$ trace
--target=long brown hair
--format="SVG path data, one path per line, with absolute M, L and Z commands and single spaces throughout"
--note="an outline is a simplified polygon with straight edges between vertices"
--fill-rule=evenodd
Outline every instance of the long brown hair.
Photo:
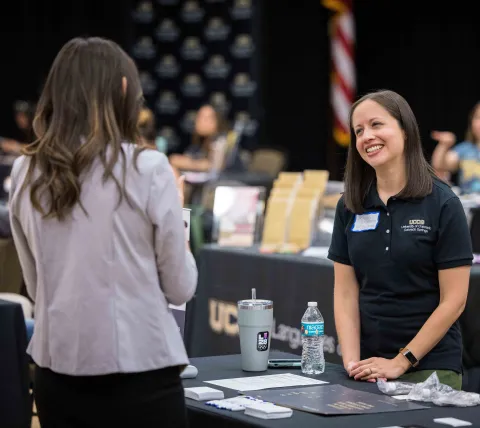
M 202 136 L 198 134 L 194 128 L 192 138 L 192 145 L 195 146 L 200 147 L 204 152 L 208 154 L 210 150 L 210 143 L 218 136 L 223 134 L 227 134 L 229 130 L 229 123 L 221 112 L 218 108 L 211 104 L 204 104 L 198 110 L 199 112 L 201 108 L 207 107 L 211 108 L 214 112 L 217 125 L 217 129 L 215 135 L 209 136 Z
M 392 117 L 396 119 L 405 136 L 406 186 L 397 196 L 401 198 L 421 198 L 431 193 L 433 184 L 433 179 L 436 175 L 433 169 L 427 161 L 423 152 L 420 134 L 416 119 L 407 101 L 402 96 L 392 91 L 385 90 L 367 94 L 354 103 L 351 109 L 349 119 L 351 139 L 351 144 L 349 145 L 345 176 L 345 188 L 344 199 L 346 207 L 353 213 L 363 213 L 363 202 L 369 190 L 370 186 L 374 183 L 376 176 L 375 170 L 362 159 L 355 145 L 356 137 L 352 124 L 352 116 L 358 105 L 367 100 L 371 100 L 382 106 Z
M 31 159 L 22 190 L 30 184 L 30 198 L 33 206 L 47 218 L 65 219 L 78 203 L 87 214 L 81 202 L 81 177 L 98 157 L 104 166 L 103 180 L 113 179 L 119 191 L 119 205 L 125 195 L 126 162 L 125 154 L 121 146 L 122 142 L 134 143 L 138 140 L 137 125 L 138 115 L 143 103 L 143 97 L 137 69 L 130 57 L 114 41 L 93 37 L 89 38 L 75 38 L 66 43 L 58 53 L 50 70 L 37 106 L 37 110 L 33 124 L 36 140 L 24 149 L 24 154 Z M 121 157 L 122 163 L 122 184 L 113 173 L 113 169 Z M 134 156 L 135 166 L 139 149 Z M 126 78 L 126 90 L 122 84 Z

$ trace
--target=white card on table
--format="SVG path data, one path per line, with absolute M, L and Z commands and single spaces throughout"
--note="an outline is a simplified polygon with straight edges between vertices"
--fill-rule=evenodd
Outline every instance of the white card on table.
M 357 214 L 355 217 L 354 223 L 351 229 L 354 232 L 361 232 L 371 230 L 375 230 L 378 224 L 379 220 L 380 212 L 371 212 L 369 213 L 361 214 Z
M 450 417 L 448 418 L 438 418 L 434 419 L 434 422 L 440 424 L 449 425 L 455 427 L 473 426 L 472 425 L 472 423 L 467 421 L 462 420 L 455 418 Z

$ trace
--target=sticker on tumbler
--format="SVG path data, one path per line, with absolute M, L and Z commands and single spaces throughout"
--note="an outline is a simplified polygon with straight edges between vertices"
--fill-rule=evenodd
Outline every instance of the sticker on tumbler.
M 323 336 L 324 334 L 324 323 L 322 322 L 320 323 L 302 323 L 301 326 L 301 333 L 303 337 L 312 337 Z
M 269 337 L 269 333 L 270 332 L 267 331 L 263 332 L 259 332 L 257 335 L 257 350 L 260 351 L 264 351 L 268 350 Z

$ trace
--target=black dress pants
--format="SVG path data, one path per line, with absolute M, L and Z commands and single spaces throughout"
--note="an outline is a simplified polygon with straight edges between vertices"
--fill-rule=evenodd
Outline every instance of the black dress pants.
M 48 369 L 36 366 L 34 388 L 37 411 L 42 428 L 152 428 L 184 428 L 188 426 L 183 386 L 181 382 L 179 366 L 139 373 L 113 374 L 98 376 L 70 376 L 56 373 Z

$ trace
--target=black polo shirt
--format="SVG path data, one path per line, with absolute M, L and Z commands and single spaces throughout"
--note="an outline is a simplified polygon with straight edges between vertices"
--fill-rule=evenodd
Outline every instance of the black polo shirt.
M 452 268 L 472 264 L 472 251 L 470 234 L 465 214 L 459 199 L 445 183 L 435 179 L 432 193 L 421 199 L 405 200 L 393 197 L 389 199 L 386 206 L 380 199 L 374 183 L 364 201 L 365 214 L 356 215 L 345 208 L 343 196 L 337 206 L 333 235 L 328 258 L 336 262 L 353 266 L 359 285 L 359 295 L 361 330 L 361 358 L 379 357 L 392 358 L 412 340 L 438 305 L 440 297 L 438 270 Z M 459 326 L 457 321 L 438 344 L 420 362 L 416 370 L 453 370 L 461 374 L 462 342 Z

